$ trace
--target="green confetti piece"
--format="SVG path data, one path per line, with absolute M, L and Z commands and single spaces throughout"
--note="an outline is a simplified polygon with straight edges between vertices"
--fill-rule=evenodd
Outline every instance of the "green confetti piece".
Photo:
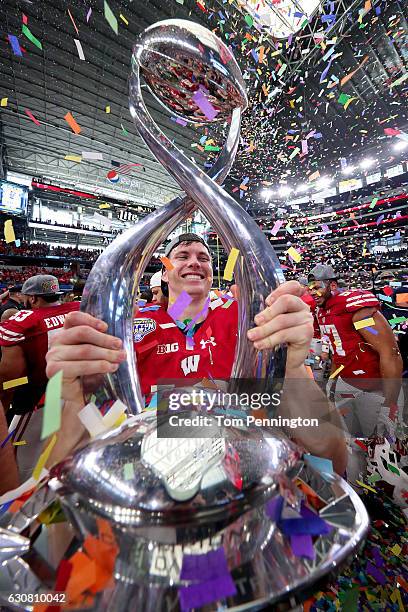
M 121 124 L 122 131 L 124 135 L 128 135 L 128 132 L 125 127 L 124 127 L 122 123 Z
M 374 473 L 367 478 L 367 479 L 370 484 L 373 484 L 379 480 L 381 480 L 381 478 L 380 474 L 376 473 Z
M 387 468 L 389 471 L 394 473 L 398 475 L 398 476 L 400 475 L 400 471 L 394 466 L 391 464 L 387 463 Z
M 374 197 L 371 202 L 369 208 L 370 209 L 374 208 L 374 207 L 378 201 L 379 199 L 378 197 Z
M 118 35 L 118 22 L 108 3 L 104 0 L 104 14 L 105 18 L 111 27 L 114 32 Z
M 254 21 L 251 15 L 247 14 L 245 17 L 245 20 L 248 26 L 251 27 L 253 26 Z
M 22 26 L 22 33 L 36 46 L 41 50 L 42 50 L 42 45 L 40 41 L 33 35 L 28 27 L 24 24 Z
M 205 151 L 219 151 L 220 149 L 220 147 L 219 146 L 207 145 L 204 148 Z
M 338 101 L 338 103 L 344 106 L 351 97 L 350 95 L 343 93 L 341 93 L 337 101 Z
M 403 83 L 408 77 L 408 72 L 406 72 L 406 73 L 395 81 L 390 85 L 390 89 Z
M 359 589 L 357 586 L 347 591 L 344 591 L 339 594 L 339 599 L 342 605 L 342 609 L 348 612 L 356 612 L 358 609 L 359 593 Z
M 43 415 L 41 437 L 41 441 L 60 429 L 61 425 L 61 401 L 62 379 L 62 369 L 49 379 L 46 389 L 45 404 L 43 410 Z
M 131 480 L 134 476 L 134 467 L 132 463 L 128 463 L 123 466 L 123 468 L 124 476 L 125 480 Z

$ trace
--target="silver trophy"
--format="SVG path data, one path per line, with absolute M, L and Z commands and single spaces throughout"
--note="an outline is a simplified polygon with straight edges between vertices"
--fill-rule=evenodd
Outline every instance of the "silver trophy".
M 163 435 L 167 420 L 144 410 L 133 346 L 133 317 L 137 285 L 155 249 L 177 225 L 199 208 L 218 232 L 227 251 L 235 246 L 242 256 L 234 271 L 241 290 L 238 340 L 234 368 L 228 390 L 234 390 L 234 379 L 257 379 L 265 392 L 271 391 L 274 380 L 284 375 L 284 350 L 257 352 L 245 338 L 270 291 L 283 279 L 274 251 L 254 221 L 220 186 L 231 167 L 238 147 L 241 114 L 247 103 L 243 79 L 232 53 L 212 32 L 192 22 L 169 19 L 144 30 L 134 48 L 130 81 L 130 111 L 138 130 L 153 153 L 187 194 L 166 204 L 115 240 L 99 258 L 88 278 L 81 309 L 108 322 L 108 332 L 122 338 L 129 357 L 114 374 L 83 380 L 85 394 L 94 394 L 97 405 L 118 398 L 127 406 L 130 417 L 120 427 L 100 435 L 55 467 L 41 486 L 14 515 L 8 511 L 0 519 L 0 555 L 5 575 L 15 591 L 40 591 L 53 586 L 38 577 L 30 563 L 38 548 L 26 537 L 40 512 L 58 499 L 77 536 L 77 549 L 90 535 L 98 538 L 101 519 L 108 522 L 118 550 L 113 573 L 113 582 L 97 592 L 88 608 L 114 611 L 141 610 L 168 611 L 195 609 L 257 609 L 307 590 L 319 579 L 336 570 L 356 552 L 368 529 L 368 518 L 362 502 L 350 486 L 335 474 L 322 474 L 302 459 L 302 452 L 279 431 L 258 428 L 257 432 L 238 426 L 226 428 L 210 416 L 208 437 L 173 438 Z M 140 83 L 141 74 L 155 97 L 174 115 L 195 123 L 230 121 L 229 132 L 221 154 L 207 175 L 175 148 L 154 123 L 144 104 Z M 312 552 L 295 551 L 287 520 L 310 520 L 305 491 L 311 491 L 318 503 L 311 520 L 322 528 L 313 534 Z

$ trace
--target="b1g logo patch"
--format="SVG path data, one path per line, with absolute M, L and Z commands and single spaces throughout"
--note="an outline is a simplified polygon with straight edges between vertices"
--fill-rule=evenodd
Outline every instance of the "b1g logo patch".
M 156 330 L 156 323 L 153 319 L 135 318 L 134 323 L 133 330 L 134 342 L 139 342 L 147 335 L 152 332 Z

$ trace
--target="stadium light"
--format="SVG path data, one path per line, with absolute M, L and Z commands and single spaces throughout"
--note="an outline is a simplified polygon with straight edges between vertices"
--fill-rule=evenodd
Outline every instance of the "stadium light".
M 283 186 L 279 188 L 278 193 L 281 197 L 285 197 L 289 195 L 293 190 L 287 186 Z
M 355 171 L 355 167 L 353 166 L 347 166 L 342 170 L 342 174 L 346 175 L 350 175 L 351 174 Z
M 406 141 L 401 140 L 395 144 L 393 148 L 395 152 L 396 151 L 400 151 L 406 149 L 408 146 L 408 142 Z
M 364 158 L 360 163 L 360 167 L 364 169 L 366 169 L 372 166 L 375 162 L 374 160 L 369 158 Z

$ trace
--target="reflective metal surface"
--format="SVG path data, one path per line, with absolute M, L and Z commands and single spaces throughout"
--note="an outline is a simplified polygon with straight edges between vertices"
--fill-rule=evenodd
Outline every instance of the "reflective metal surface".
M 82 541 L 88 536 L 97 534 L 97 522 L 101 516 L 115 516 L 115 520 L 110 522 L 119 551 L 115 564 L 114 585 L 99 593 L 90 609 L 123 612 L 130 610 L 153 610 L 163 612 L 178 612 L 183 590 L 196 584 L 198 579 L 188 579 L 185 575 L 186 562 L 192 558 L 199 561 L 209 554 L 222 552 L 234 591 L 233 595 L 206 603 L 205 610 L 218 611 L 221 605 L 227 610 L 255 610 L 293 596 L 299 601 L 310 594 L 309 587 L 324 577 L 340 571 L 343 563 L 350 561 L 362 542 L 368 527 L 368 518 L 362 502 L 350 486 L 337 476 L 322 475 L 300 460 L 291 471 L 292 482 L 299 486 L 306 483 L 319 501 L 320 511 L 313 510 L 327 525 L 326 533 L 314 537 L 315 559 L 308 559 L 294 554 L 289 536 L 285 533 L 281 520 L 299 516 L 300 501 L 306 497 L 299 490 L 294 503 L 284 505 L 280 521 L 274 520 L 267 505 L 277 499 L 279 491 L 276 487 L 258 483 L 250 504 L 240 503 L 239 494 L 230 488 L 232 504 L 236 503 L 235 515 L 219 513 L 202 515 L 201 520 L 191 523 L 190 515 L 207 506 L 196 497 L 183 518 L 182 511 L 184 504 L 180 504 L 166 524 L 145 523 L 151 520 L 155 513 L 142 510 L 138 517 L 135 509 L 130 513 L 119 505 L 125 500 L 123 492 L 116 492 L 116 506 L 100 508 L 92 499 L 87 500 L 88 488 L 81 495 L 81 483 L 87 487 L 92 478 L 103 479 L 103 469 L 98 469 L 104 455 L 101 450 L 83 479 L 75 484 L 77 492 L 67 495 L 63 492 L 70 475 L 65 471 L 60 483 L 54 472 L 48 485 L 56 489 L 66 513 Z M 31 591 L 44 590 L 44 585 L 36 578 L 27 562 L 18 556 L 25 552 L 15 547 L 15 556 L 7 563 L 3 577 L 13 583 L 13 590 L 26 590 L 29 583 Z M 16 547 L 19 536 L 12 530 L 13 514 L 7 514 L 0 519 Z M 139 495 L 141 477 L 135 472 L 135 480 L 129 483 L 131 494 Z M 160 509 L 166 507 L 165 494 L 161 488 L 156 497 Z M 81 461 L 81 450 L 71 461 L 71 467 L 75 472 Z M 211 483 L 203 481 L 203 495 L 210 495 Z M 145 495 L 145 500 L 151 507 L 151 499 Z M 160 523 L 161 510 L 155 512 Z M 18 609 L 33 609 L 28 606 L 22 606 Z M 134 489 L 134 482 L 140 482 Z
M 161 207 L 115 240 L 104 252 L 93 267 L 85 288 L 80 308 L 108 322 L 108 332 L 123 339 L 128 358 L 114 374 L 83 380 L 88 396 L 95 393 L 98 404 L 107 399 L 120 398 L 133 413 L 141 412 L 143 405 L 136 369 L 132 338 L 134 304 L 137 288 L 146 266 L 154 251 L 173 229 L 197 207 L 204 213 L 218 233 L 227 251 L 237 247 L 243 257 L 235 267 L 235 278 L 241 289 L 239 328 L 233 378 L 256 378 L 265 380 L 265 391 L 271 390 L 273 377 L 282 377 L 284 372 L 284 353 L 282 349 L 258 352 L 246 339 L 246 331 L 254 325 L 254 317 L 264 306 L 264 299 L 284 278 L 272 247 L 257 225 L 235 200 L 219 187 L 231 167 L 238 147 L 240 116 L 247 103 L 244 83 L 238 66 L 230 51 L 213 33 L 194 23 L 181 20 L 168 20 L 152 26 L 143 32 L 133 50 L 132 71 L 129 84 L 130 112 L 139 132 L 154 155 L 176 180 L 188 196 L 184 199 L 179 198 Z M 219 158 L 208 176 L 170 142 L 153 121 L 143 101 L 140 78 L 141 72 L 157 98 L 173 112 L 189 121 L 200 122 L 225 119 L 232 113 L 229 135 Z M 199 93 L 217 112 L 213 119 L 202 116 L 196 102 Z M 173 91 L 177 80 L 177 92 Z

